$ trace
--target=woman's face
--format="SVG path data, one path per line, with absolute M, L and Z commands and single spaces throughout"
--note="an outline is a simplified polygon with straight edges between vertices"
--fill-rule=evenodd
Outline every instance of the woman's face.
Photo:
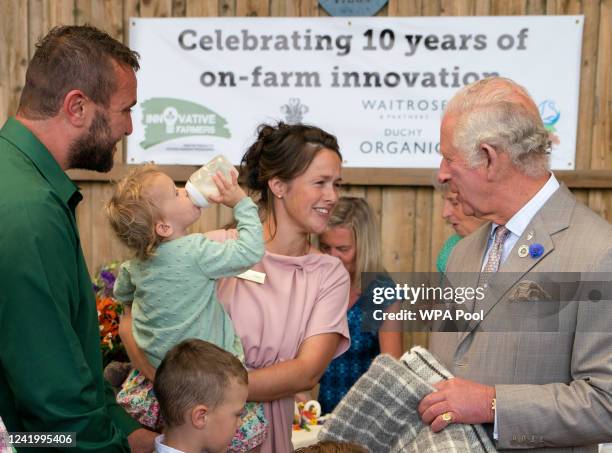
M 338 193 L 341 176 L 341 160 L 336 152 L 324 148 L 318 152 L 305 172 L 288 182 L 282 185 L 281 198 L 276 200 L 277 212 L 284 211 L 282 221 L 291 222 L 299 232 L 321 234 L 326 228 L 330 214 L 339 197 Z
M 449 222 L 458 235 L 465 237 L 477 229 L 484 221 L 473 216 L 464 214 L 461 203 L 458 202 L 456 193 L 449 192 L 443 196 L 443 204 L 442 215 L 445 220 Z
M 319 238 L 320 248 L 323 252 L 339 258 L 351 276 L 354 274 L 356 257 L 356 247 L 354 235 L 352 230 L 344 227 L 334 227 L 336 228 L 331 228 L 322 233 Z

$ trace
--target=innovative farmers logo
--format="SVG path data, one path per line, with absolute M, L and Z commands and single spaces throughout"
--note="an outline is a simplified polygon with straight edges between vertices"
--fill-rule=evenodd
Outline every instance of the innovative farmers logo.
M 550 100 L 545 100 L 539 104 L 538 108 L 543 122 L 546 129 L 548 130 L 550 138 L 553 144 L 558 145 L 560 141 L 556 132 L 555 124 L 559 121 L 561 114 L 559 110 L 556 106 L 554 101 Z
M 145 149 L 157 144 L 173 139 L 191 136 L 213 136 L 225 138 L 230 138 L 231 134 L 227 122 L 222 116 L 202 105 L 193 102 L 171 98 L 152 98 L 141 103 L 143 114 L 142 122 L 145 128 L 145 139 L 139 144 Z

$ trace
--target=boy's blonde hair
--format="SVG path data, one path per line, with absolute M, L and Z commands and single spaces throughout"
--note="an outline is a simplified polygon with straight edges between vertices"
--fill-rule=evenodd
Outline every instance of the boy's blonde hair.
M 346 228 L 352 231 L 354 236 L 356 251 L 355 270 L 353 278 L 352 286 L 358 289 L 361 285 L 361 274 L 365 272 L 385 272 L 382 262 L 382 256 L 378 226 L 375 221 L 374 215 L 368 203 L 364 198 L 344 196 L 339 199 L 330 216 L 328 223 L 328 228 L 334 228 L 341 227 Z
M 162 239 L 155 231 L 156 222 L 161 219 L 158 209 L 146 193 L 146 189 L 151 179 L 156 176 L 162 174 L 155 165 L 149 164 L 136 168 L 116 184 L 113 196 L 106 204 L 105 209 L 112 228 L 120 240 L 135 253 L 138 258 L 144 260 L 151 258 Z

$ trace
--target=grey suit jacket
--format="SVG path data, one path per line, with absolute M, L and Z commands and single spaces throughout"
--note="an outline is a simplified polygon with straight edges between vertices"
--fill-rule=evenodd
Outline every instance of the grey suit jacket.
M 535 216 L 496 275 L 491 278 L 484 300 L 475 303 L 475 312 L 483 310 L 484 319 L 470 323 L 462 332 L 439 332 L 431 334 L 430 349 L 456 376 L 495 386 L 497 395 L 498 449 L 543 448 L 539 451 L 572 452 L 597 452 L 597 443 L 612 440 L 612 300 L 574 302 L 553 317 L 540 317 L 542 302 L 516 300 L 517 290 L 553 272 L 575 272 L 583 278 L 585 272 L 606 272 L 612 277 L 612 227 L 591 210 L 576 200 L 566 187 L 561 186 Z M 481 268 L 490 230 L 490 222 L 458 243 L 450 256 L 447 269 L 451 282 L 476 286 L 477 274 Z M 520 245 L 542 244 L 544 251 L 540 258 L 520 257 L 518 251 Z M 517 304 L 523 304 L 525 316 L 517 317 Z M 544 323 L 546 332 L 531 328 L 540 321 Z

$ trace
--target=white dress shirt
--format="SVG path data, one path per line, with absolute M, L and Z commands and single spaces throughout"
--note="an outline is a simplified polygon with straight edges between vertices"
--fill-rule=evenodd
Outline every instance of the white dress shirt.
M 503 250 L 500 262 L 500 268 L 507 258 L 518 240 L 522 235 L 533 218 L 553 194 L 560 186 L 558 181 L 552 172 L 546 184 L 504 225 L 510 232 L 506 238 L 503 245 Z M 482 263 L 481 270 L 485 267 L 498 224 L 492 223 L 486 252 Z
M 175 449 L 164 444 L 164 435 L 160 435 L 155 438 L 155 452 L 158 453 L 183 453 L 182 451 Z

